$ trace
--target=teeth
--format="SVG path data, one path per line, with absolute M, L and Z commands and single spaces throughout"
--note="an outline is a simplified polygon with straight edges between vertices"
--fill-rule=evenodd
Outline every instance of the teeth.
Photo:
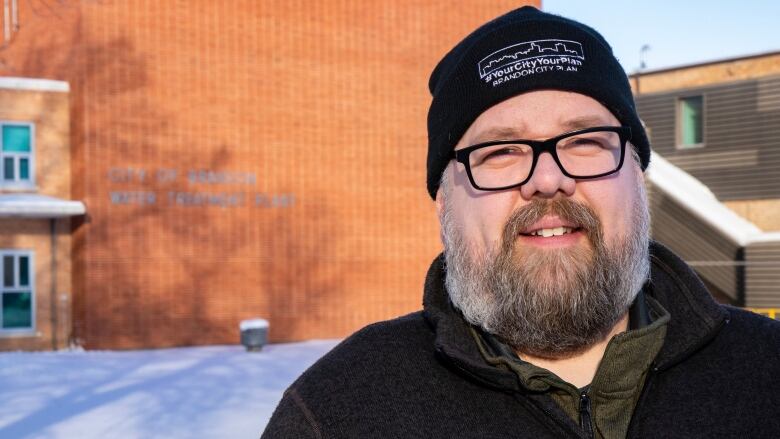
M 572 228 L 566 227 L 557 227 L 555 228 L 545 228 L 537 230 L 531 233 L 532 236 L 540 236 L 544 237 L 559 236 L 572 232 Z

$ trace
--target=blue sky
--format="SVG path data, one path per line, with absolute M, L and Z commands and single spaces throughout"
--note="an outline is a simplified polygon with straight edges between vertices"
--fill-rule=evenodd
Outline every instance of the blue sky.
M 612 0 L 542 0 L 543 10 L 576 19 L 593 27 L 603 34 L 613 47 L 614 52 L 627 72 L 632 73 L 640 66 L 640 48 L 647 43 L 650 47 L 644 58 L 649 70 L 773 51 L 780 51 L 780 1 L 774 0 L 714 1 L 692 0 L 624 1 Z

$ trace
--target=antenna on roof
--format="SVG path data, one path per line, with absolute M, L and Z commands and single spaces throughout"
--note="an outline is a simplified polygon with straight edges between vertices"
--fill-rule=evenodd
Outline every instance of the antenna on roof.
M 640 65 L 639 70 L 645 70 L 647 66 L 645 60 L 645 55 L 651 48 L 648 44 L 644 44 L 640 49 Z

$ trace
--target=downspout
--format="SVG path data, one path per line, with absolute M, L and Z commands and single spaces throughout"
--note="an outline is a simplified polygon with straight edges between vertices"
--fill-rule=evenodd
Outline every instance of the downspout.
M 50 250 L 51 254 L 50 259 L 50 313 L 51 321 L 52 343 L 52 350 L 58 350 L 58 340 L 57 336 L 58 328 L 57 288 L 57 279 L 58 275 L 57 268 L 57 259 L 56 255 L 57 249 L 56 228 L 57 222 L 57 218 L 50 218 Z

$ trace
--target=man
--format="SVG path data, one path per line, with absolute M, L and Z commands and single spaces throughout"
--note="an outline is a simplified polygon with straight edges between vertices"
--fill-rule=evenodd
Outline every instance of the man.
M 636 111 L 627 79 L 606 41 L 593 28 L 525 6 L 483 25 L 451 50 L 434 69 L 429 85 L 434 99 L 429 110 L 428 191 L 435 201 L 441 224 L 445 253 L 433 262 L 425 283 L 423 311 L 370 326 L 351 336 L 301 376 L 285 393 L 263 436 L 276 438 L 381 437 L 461 438 L 550 437 L 777 437 L 780 433 L 780 323 L 714 302 L 693 271 L 667 249 L 649 241 L 649 221 L 643 174 L 650 158 L 650 145 Z

